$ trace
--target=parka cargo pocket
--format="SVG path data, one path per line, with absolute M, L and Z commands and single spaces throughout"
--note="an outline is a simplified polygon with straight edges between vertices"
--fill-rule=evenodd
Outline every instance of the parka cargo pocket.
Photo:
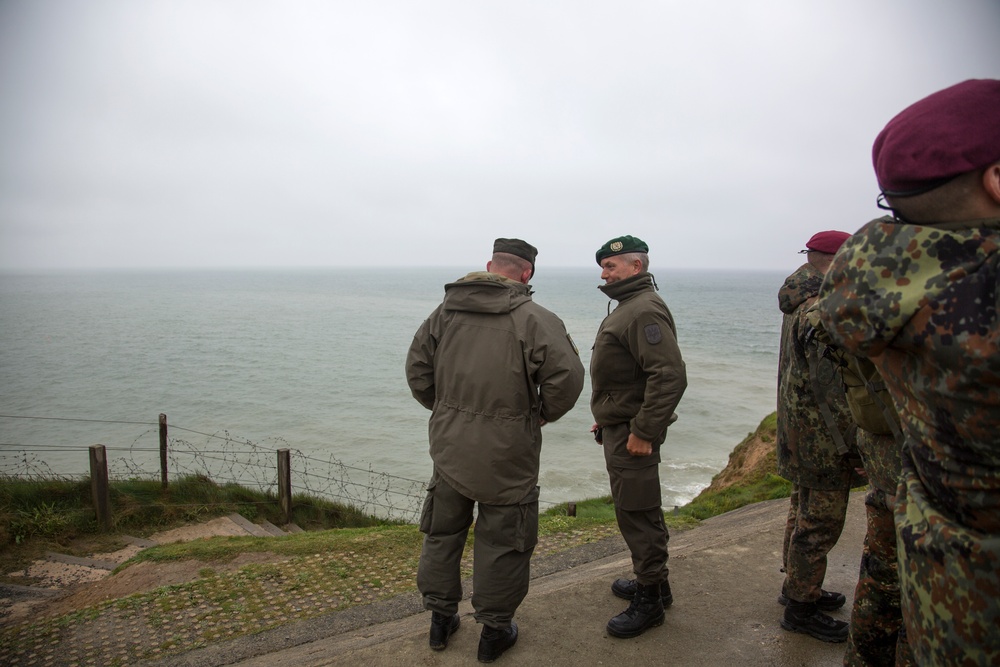
M 611 477 L 612 494 L 622 511 L 643 511 L 662 507 L 662 499 L 657 467 L 653 464 L 642 468 L 614 468 Z
M 486 510 L 481 504 L 477 527 L 477 532 L 481 528 L 490 535 L 496 546 L 509 548 L 521 553 L 528 552 L 536 546 L 538 533 L 538 507 L 539 487 L 536 486 L 525 498 L 515 505 L 489 506 Z
M 426 534 L 430 534 L 433 516 L 433 499 L 435 484 L 433 482 L 427 486 L 427 493 L 423 503 L 418 524 L 420 532 Z

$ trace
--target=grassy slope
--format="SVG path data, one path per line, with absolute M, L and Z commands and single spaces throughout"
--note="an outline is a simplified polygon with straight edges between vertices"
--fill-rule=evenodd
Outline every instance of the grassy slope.
M 172 484 L 167 494 L 160 490 L 158 482 L 128 482 L 116 484 L 113 498 L 116 520 L 115 534 L 99 535 L 89 509 L 89 483 L 85 482 L 16 482 L 4 480 L 0 486 L 0 572 L 16 571 L 48 549 L 81 555 L 124 545 L 117 533 L 144 535 L 194 520 L 201 520 L 237 511 L 252 520 L 262 518 L 279 523 L 277 501 L 272 495 L 253 492 L 236 485 L 217 485 L 203 478 L 193 477 Z M 369 533 L 371 545 L 382 544 L 394 551 L 400 546 L 419 550 L 420 535 L 414 525 L 394 525 L 335 504 L 312 498 L 296 498 L 293 521 L 310 530 L 303 534 L 280 538 L 220 538 L 161 546 L 144 550 L 126 566 L 135 562 L 187 559 L 227 561 L 242 553 L 258 551 L 290 556 L 342 549 L 358 543 L 359 536 Z M 668 525 L 675 529 L 694 526 L 698 521 L 755 502 L 790 495 L 790 484 L 775 474 L 774 455 L 775 414 L 771 414 L 732 451 L 728 465 L 698 497 L 678 511 L 666 515 Z M 540 536 L 576 535 L 576 539 L 562 540 L 569 546 L 588 541 L 587 532 L 605 533 L 606 527 L 614 525 L 614 509 L 609 496 L 577 503 L 575 517 L 568 517 L 565 503 L 550 509 L 540 519 Z

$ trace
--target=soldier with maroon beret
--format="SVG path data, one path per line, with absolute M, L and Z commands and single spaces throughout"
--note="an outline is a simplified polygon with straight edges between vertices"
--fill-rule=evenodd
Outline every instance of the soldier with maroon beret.
M 831 267 L 821 292 L 820 319 L 835 344 L 854 354 L 872 359 L 900 413 L 904 443 L 901 455 L 901 477 L 895 513 L 902 609 L 906 632 L 916 662 L 921 665 L 1000 665 L 1000 470 L 1000 191 L 1000 79 L 964 81 L 918 101 L 891 119 L 873 143 L 873 161 L 880 190 L 880 204 L 893 214 L 868 223 L 846 242 Z
M 824 612 L 840 609 L 846 601 L 844 594 L 822 590 L 827 567 L 827 555 L 839 538 L 844 526 L 853 473 L 852 456 L 856 454 L 853 425 L 842 386 L 830 359 L 826 357 L 807 319 L 807 313 L 815 302 L 825 273 L 836 252 L 849 236 L 846 232 L 830 230 L 815 233 L 806 244 L 807 261 L 786 279 L 778 294 L 778 305 L 783 314 L 778 367 L 777 445 L 777 472 L 793 484 L 783 544 L 783 564 L 786 575 L 778 601 L 785 606 L 780 625 L 787 630 L 808 634 L 823 641 L 843 642 L 848 636 L 847 623 L 833 618 Z

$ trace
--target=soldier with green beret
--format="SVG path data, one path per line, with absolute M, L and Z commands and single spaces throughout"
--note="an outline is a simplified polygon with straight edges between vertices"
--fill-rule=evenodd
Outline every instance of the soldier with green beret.
M 530 558 L 537 541 L 541 427 L 560 418 L 573 407 L 583 388 L 584 370 L 577 349 L 559 317 L 534 302 L 528 281 L 534 273 L 536 249 L 521 239 L 498 238 L 485 271 L 475 271 L 446 286 L 444 299 L 416 332 L 406 358 L 406 379 L 414 397 L 431 412 L 428 431 L 433 470 L 420 520 L 420 530 L 425 534 L 416 579 L 426 609 L 432 611 L 429 646 L 437 651 L 446 648 L 450 635 L 459 628 L 458 606 L 462 597 L 461 560 L 476 506 L 472 603 L 477 621 L 483 625 L 477 656 L 480 662 L 491 662 L 516 643 L 518 628 L 512 617 L 528 591 Z
M 613 594 L 632 601 L 627 609 L 607 622 L 608 635 L 624 638 L 634 637 L 664 622 L 664 608 L 673 602 L 668 577 L 668 532 L 663 515 L 659 474 L 660 446 L 665 440 L 668 426 L 678 418 L 675 411 L 687 385 L 685 366 L 678 346 L 673 318 L 648 270 L 648 244 L 633 236 L 622 236 L 609 240 L 595 254 L 605 284 L 598 288 L 618 305 L 601 323 L 592 352 L 591 369 L 592 394 L 591 407 L 595 421 L 594 430 L 597 441 L 603 445 L 618 526 L 630 550 L 635 579 L 617 579 L 612 585 Z
M 846 242 L 832 264 L 820 294 L 819 319 L 835 344 L 853 354 L 869 358 L 878 370 L 899 413 L 904 442 L 901 453 L 901 477 L 894 511 L 902 615 L 909 646 L 918 665 L 1000 665 L 1000 468 L 1000 79 L 980 79 L 961 82 L 917 101 L 892 118 L 876 138 L 871 152 L 882 205 L 891 215 L 868 222 Z

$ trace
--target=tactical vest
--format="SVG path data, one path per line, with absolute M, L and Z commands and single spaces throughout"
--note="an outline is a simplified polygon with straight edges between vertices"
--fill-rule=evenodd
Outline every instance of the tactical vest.
M 834 347 L 833 356 L 837 359 L 845 390 L 846 398 L 852 417 L 859 427 L 874 434 L 895 436 L 898 442 L 901 438 L 899 416 L 894 407 L 883 380 L 875 366 L 869 359 L 853 355 Z
M 900 429 L 900 419 L 880 374 L 875 366 L 869 359 L 853 355 L 833 345 L 820 322 L 817 309 L 814 305 L 805 315 L 810 327 L 807 339 L 815 339 L 816 344 L 826 347 L 822 355 L 833 361 L 840 374 L 844 388 L 846 400 L 853 419 L 859 428 L 878 435 L 893 435 L 898 444 L 902 444 L 903 439 Z

